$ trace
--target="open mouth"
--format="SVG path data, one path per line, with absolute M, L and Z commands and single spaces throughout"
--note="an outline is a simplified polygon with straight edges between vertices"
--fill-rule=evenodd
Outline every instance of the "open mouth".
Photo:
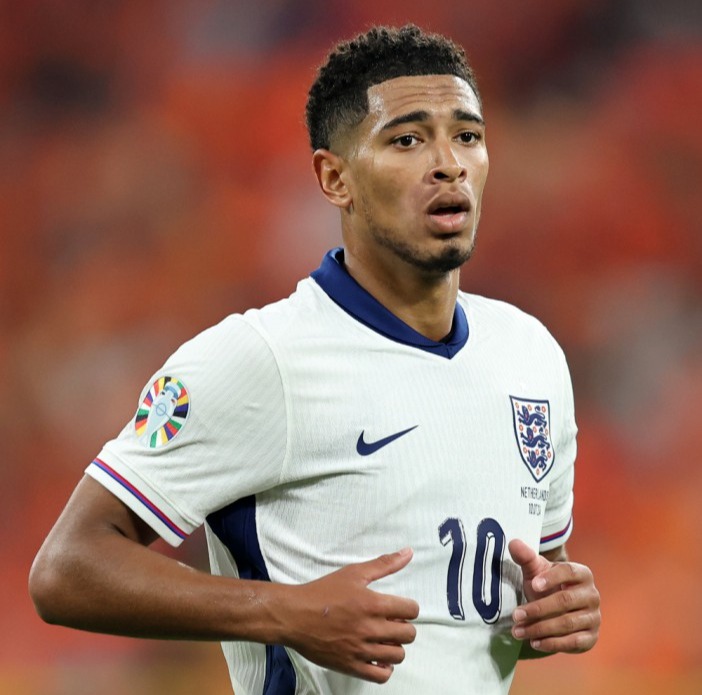
M 430 215 L 443 216 L 449 216 L 458 214 L 467 211 L 465 207 L 458 205 L 448 205 L 446 206 L 439 206 L 432 210 L 430 210 Z
M 436 231 L 443 235 L 449 234 L 452 235 L 459 233 L 463 230 L 468 222 L 470 208 L 469 201 L 455 196 L 450 197 L 445 196 L 435 201 L 428 209 L 428 213 L 429 217 L 432 221 L 432 225 Z

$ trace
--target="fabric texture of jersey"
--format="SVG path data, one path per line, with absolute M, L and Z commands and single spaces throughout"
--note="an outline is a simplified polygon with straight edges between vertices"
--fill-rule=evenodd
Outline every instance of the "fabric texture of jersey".
M 512 610 L 522 601 L 520 569 L 510 559 L 506 543 L 517 537 L 543 552 L 563 544 L 570 535 L 576 434 L 570 378 L 562 351 L 541 323 L 508 304 L 460 292 L 451 333 L 444 342 L 429 341 L 391 314 L 351 279 L 343 266 L 343 251 L 336 249 L 286 300 L 228 318 L 183 345 L 147 383 L 167 376 L 188 390 L 189 412 L 183 428 L 161 447 L 145 446 L 131 421 L 117 438 L 107 444 L 86 471 L 114 493 L 174 546 L 205 522 L 213 573 L 285 583 L 305 583 L 347 565 L 410 546 L 415 556 L 405 569 L 370 585 L 376 590 L 416 599 L 420 606 L 416 641 L 406 647 L 406 658 L 383 688 L 383 693 L 503 694 L 509 691 L 520 644 L 510 636 Z M 227 641 L 223 646 L 236 695 L 362 694 L 376 692 L 374 685 L 318 667 L 289 648 Z

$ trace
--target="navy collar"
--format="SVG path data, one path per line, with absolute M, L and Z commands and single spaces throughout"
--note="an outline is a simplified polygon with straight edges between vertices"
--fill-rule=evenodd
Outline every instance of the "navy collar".
M 339 247 L 327 252 L 319 268 L 310 275 L 330 298 L 338 305 L 357 320 L 373 330 L 394 341 L 417 348 L 450 359 L 458 353 L 468 340 L 469 330 L 467 319 L 463 308 L 457 303 L 455 308 L 451 333 L 442 341 L 434 341 L 417 332 L 387 309 L 353 279 L 344 266 L 344 249 Z

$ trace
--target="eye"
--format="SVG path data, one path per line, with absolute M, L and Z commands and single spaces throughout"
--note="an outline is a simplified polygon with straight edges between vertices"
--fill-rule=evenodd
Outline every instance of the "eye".
M 481 139 L 481 136 L 477 133 L 473 131 L 462 131 L 458 136 L 459 141 L 464 144 L 471 144 Z
M 416 135 L 410 134 L 404 134 L 394 139 L 391 143 L 403 149 L 407 149 L 417 144 L 419 140 Z

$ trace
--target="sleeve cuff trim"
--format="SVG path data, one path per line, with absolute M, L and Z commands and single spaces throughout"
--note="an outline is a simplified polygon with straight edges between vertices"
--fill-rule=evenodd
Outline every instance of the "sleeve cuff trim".
M 544 546 L 543 545 L 551 543 L 568 535 L 571 529 L 572 523 L 572 515 L 568 521 L 568 522 L 564 528 L 556 532 L 543 537 L 540 540 L 540 545 Z
M 160 509 L 127 480 L 105 462 L 96 457 L 91 464 L 95 466 L 130 493 L 135 498 L 152 514 L 174 534 L 182 541 L 190 535 L 184 531 L 177 525 Z

